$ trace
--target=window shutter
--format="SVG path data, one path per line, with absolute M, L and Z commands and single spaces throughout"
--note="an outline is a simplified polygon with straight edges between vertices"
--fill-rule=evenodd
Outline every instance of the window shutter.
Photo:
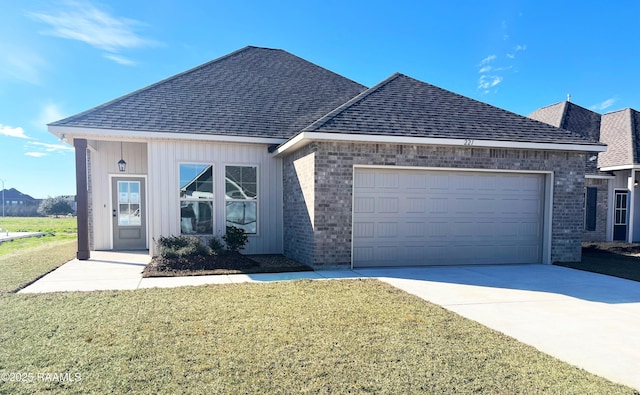
M 586 200 L 586 214 L 585 227 L 587 231 L 596 231 L 596 223 L 597 201 L 597 188 L 593 187 L 587 187 Z

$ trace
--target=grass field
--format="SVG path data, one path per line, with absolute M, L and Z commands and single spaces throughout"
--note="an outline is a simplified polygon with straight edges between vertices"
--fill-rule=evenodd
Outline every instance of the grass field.
M 0 393 L 17 394 L 50 393 L 137 393 L 281 394 L 304 393 L 322 394 L 365 393 L 396 394 L 406 393 L 577 394 L 639 394 L 634 389 L 618 385 L 553 358 L 515 340 L 376 280 L 296 281 L 260 284 L 237 284 L 128 291 L 27 295 L 10 292 L 72 258 L 75 252 L 75 241 L 53 242 L 0 257 Z
M 0 323 L 0 366 L 4 372 L 49 373 L 67 374 L 80 382 L 0 383 L 6 392 L 14 394 L 39 392 L 70 393 L 205 393 L 213 394 L 278 393 L 373 393 L 396 394 L 404 393 L 597 394 L 635 393 L 632 389 L 617 385 L 550 357 L 499 333 L 375 280 L 343 280 L 337 281 L 300 281 L 263 284 L 241 284 L 129 291 L 35 295 L 7 295 L 0 300 L 4 318 Z
M 16 232 L 34 232 L 57 233 L 76 233 L 77 231 L 76 217 L 61 217 L 57 218 L 53 217 L 0 217 L 0 228 L 5 231 Z

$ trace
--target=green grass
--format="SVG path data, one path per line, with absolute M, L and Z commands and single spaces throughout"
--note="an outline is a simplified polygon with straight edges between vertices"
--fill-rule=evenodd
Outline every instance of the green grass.
M 57 218 L 53 217 L 0 217 L 0 227 L 3 231 L 18 232 L 34 232 L 57 233 L 77 233 L 77 221 L 75 217 L 61 217 Z
M 66 238 L 61 236 L 25 239 L 22 241 L 7 242 L 0 245 L 0 295 L 20 288 L 42 275 L 50 271 L 75 257 L 76 248 L 75 235 L 67 235 Z M 9 249 L 15 246 L 13 243 L 24 243 L 41 243 L 38 245 L 31 245 L 28 249 L 15 248 L 9 251 Z M 0 368 L 3 366 L 0 362 Z
M 0 297 L 0 373 L 68 373 L 80 382 L 0 383 L 1 393 L 199 393 L 219 394 L 370 393 L 393 394 L 413 393 L 582 394 L 625 394 L 638 393 L 628 387 L 620 386 L 559 361 L 517 341 L 376 280 L 337 280 L 225 285 L 128 291 L 35 295 L 7 294 Z

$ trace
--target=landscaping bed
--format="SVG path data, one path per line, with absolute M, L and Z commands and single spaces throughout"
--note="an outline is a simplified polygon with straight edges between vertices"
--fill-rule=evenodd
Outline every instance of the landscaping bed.
M 640 281 L 640 244 L 636 243 L 600 242 L 584 242 L 582 248 L 582 258 L 581 262 L 568 262 L 556 263 L 556 265 L 623 278 L 636 281 Z
M 143 272 L 143 277 L 161 277 L 184 276 L 236 274 L 269 273 L 303 271 L 312 271 L 310 267 L 279 254 L 249 255 L 243 255 L 237 252 L 225 252 L 218 255 L 208 255 L 185 258 L 170 258 L 156 257 L 146 266 Z

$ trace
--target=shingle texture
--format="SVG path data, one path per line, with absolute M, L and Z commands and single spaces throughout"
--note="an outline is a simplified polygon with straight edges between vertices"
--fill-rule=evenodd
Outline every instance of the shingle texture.
M 599 141 L 600 132 L 601 118 L 600 114 L 587 109 L 568 101 L 565 101 L 539 109 L 528 115 L 529 118 L 560 128 L 568 130 L 582 135 L 595 141 Z
M 356 97 L 306 128 L 306 131 L 424 137 L 531 142 L 591 144 L 598 144 L 592 140 L 566 130 L 557 128 L 457 94 L 400 74 L 394 74 L 386 80 Z
M 140 131 L 195 133 L 276 138 L 288 138 L 320 117 L 366 89 L 361 85 L 282 50 L 251 47 L 247 47 L 230 54 L 82 113 L 50 124 L 56 126 L 62 126 Z
M 600 168 L 613 166 L 630 165 L 638 163 L 639 153 L 639 133 L 638 126 L 640 119 L 638 112 L 632 109 L 626 109 L 602 115 L 601 126 L 601 141 L 609 146 L 607 150 L 599 155 L 598 164 Z

